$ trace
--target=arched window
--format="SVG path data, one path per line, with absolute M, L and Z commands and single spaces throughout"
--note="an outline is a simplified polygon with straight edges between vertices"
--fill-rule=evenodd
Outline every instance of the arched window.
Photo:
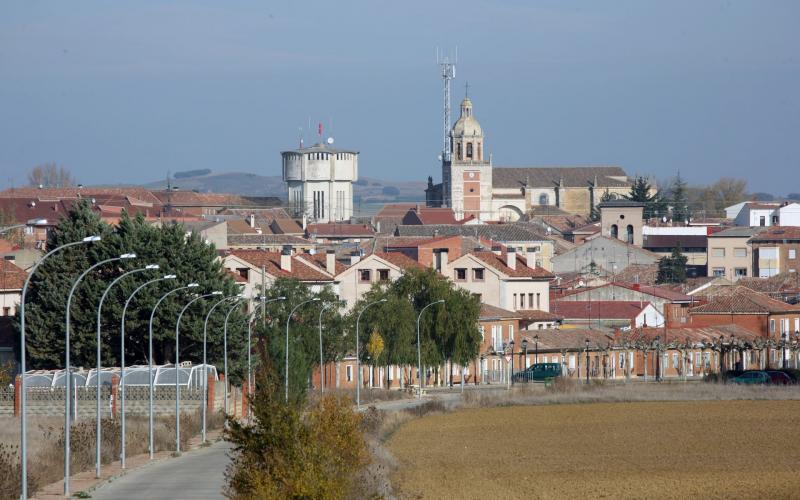
M 615 224 L 613 224 L 610 229 L 610 237 L 616 239 L 618 238 L 618 226 Z
M 626 229 L 626 239 L 627 243 L 632 244 L 633 244 L 634 240 L 634 231 L 633 226 L 629 224 Z
M 549 205 L 549 197 L 547 193 L 541 193 L 539 197 L 539 205 Z
M 466 146 L 466 158 L 468 159 L 472 159 L 473 157 L 473 144 L 470 142 L 468 142 Z
M 457 159 L 461 160 L 462 158 L 462 146 L 461 142 L 458 142 L 457 145 Z

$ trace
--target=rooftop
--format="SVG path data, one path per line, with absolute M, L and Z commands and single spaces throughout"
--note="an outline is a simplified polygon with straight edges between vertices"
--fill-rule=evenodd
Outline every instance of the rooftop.
M 562 301 L 556 300 L 551 303 L 551 308 L 553 312 L 558 314 L 566 319 L 583 319 L 592 320 L 617 319 L 632 320 L 646 308 L 651 303 L 646 301 L 567 301 L 569 300 Z
M 561 183 L 563 187 L 586 187 L 596 181 L 600 187 L 626 187 L 631 184 L 627 180 L 627 175 L 621 167 L 613 166 L 583 166 L 581 167 L 494 167 L 492 173 L 492 183 L 494 188 L 519 188 L 525 186 L 532 187 L 551 188 Z

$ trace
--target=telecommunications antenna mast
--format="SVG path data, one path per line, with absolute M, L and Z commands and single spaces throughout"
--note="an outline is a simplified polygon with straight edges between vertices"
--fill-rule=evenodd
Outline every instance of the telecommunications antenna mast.
M 451 80 L 455 79 L 457 58 L 457 47 L 454 62 L 450 62 L 449 57 L 440 53 L 437 47 L 437 62 L 441 69 L 441 75 L 443 82 L 443 96 L 444 100 L 443 119 L 443 143 L 442 158 L 449 163 L 450 157 L 449 136 L 451 125 L 451 101 L 450 96 Z

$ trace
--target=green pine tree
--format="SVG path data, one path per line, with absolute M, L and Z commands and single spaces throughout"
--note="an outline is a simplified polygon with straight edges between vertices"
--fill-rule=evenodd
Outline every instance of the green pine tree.
M 682 223 L 691 219 L 691 212 L 688 201 L 687 192 L 687 184 L 681 177 L 679 172 L 671 187 L 671 197 L 670 201 L 672 206 L 672 221 Z
M 643 176 L 638 176 L 632 185 L 630 193 L 624 196 L 628 200 L 645 203 L 643 211 L 643 216 L 644 220 L 660 217 L 665 214 L 665 204 L 659 191 L 651 195 L 652 186 Z
M 658 284 L 671 283 L 684 283 L 686 280 L 686 266 L 688 259 L 682 253 L 680 247 L 676 247 L 672 251 L 671 255 L 660 258 L 658 262 L 658 269 L 656 281 Z

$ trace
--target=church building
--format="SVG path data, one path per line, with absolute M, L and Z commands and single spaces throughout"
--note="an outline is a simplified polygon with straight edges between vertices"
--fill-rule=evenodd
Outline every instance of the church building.
M 460 106 L 460 117 L 452 127 L 449 138 L 450 154 L 442 157 L 442 183 L 433 185 L 433 179 L 429 177 L 426 192 L 426 206 L 452 208 L 458 220 L 472 216 L 485 221 L 516 221 L 543 208 L 555 207 L 565 212 L 587 215 L 597 206 L 606 192 L 616 197 L 629 193 L 631 182 L 623 169 L 615 166 L 553 167 L 534 167 L 510 168 L 493 166 L 491 155 L 487 155 L 484 133 L 473 112 L 473 104 L 469 97 L 465 97 Z

